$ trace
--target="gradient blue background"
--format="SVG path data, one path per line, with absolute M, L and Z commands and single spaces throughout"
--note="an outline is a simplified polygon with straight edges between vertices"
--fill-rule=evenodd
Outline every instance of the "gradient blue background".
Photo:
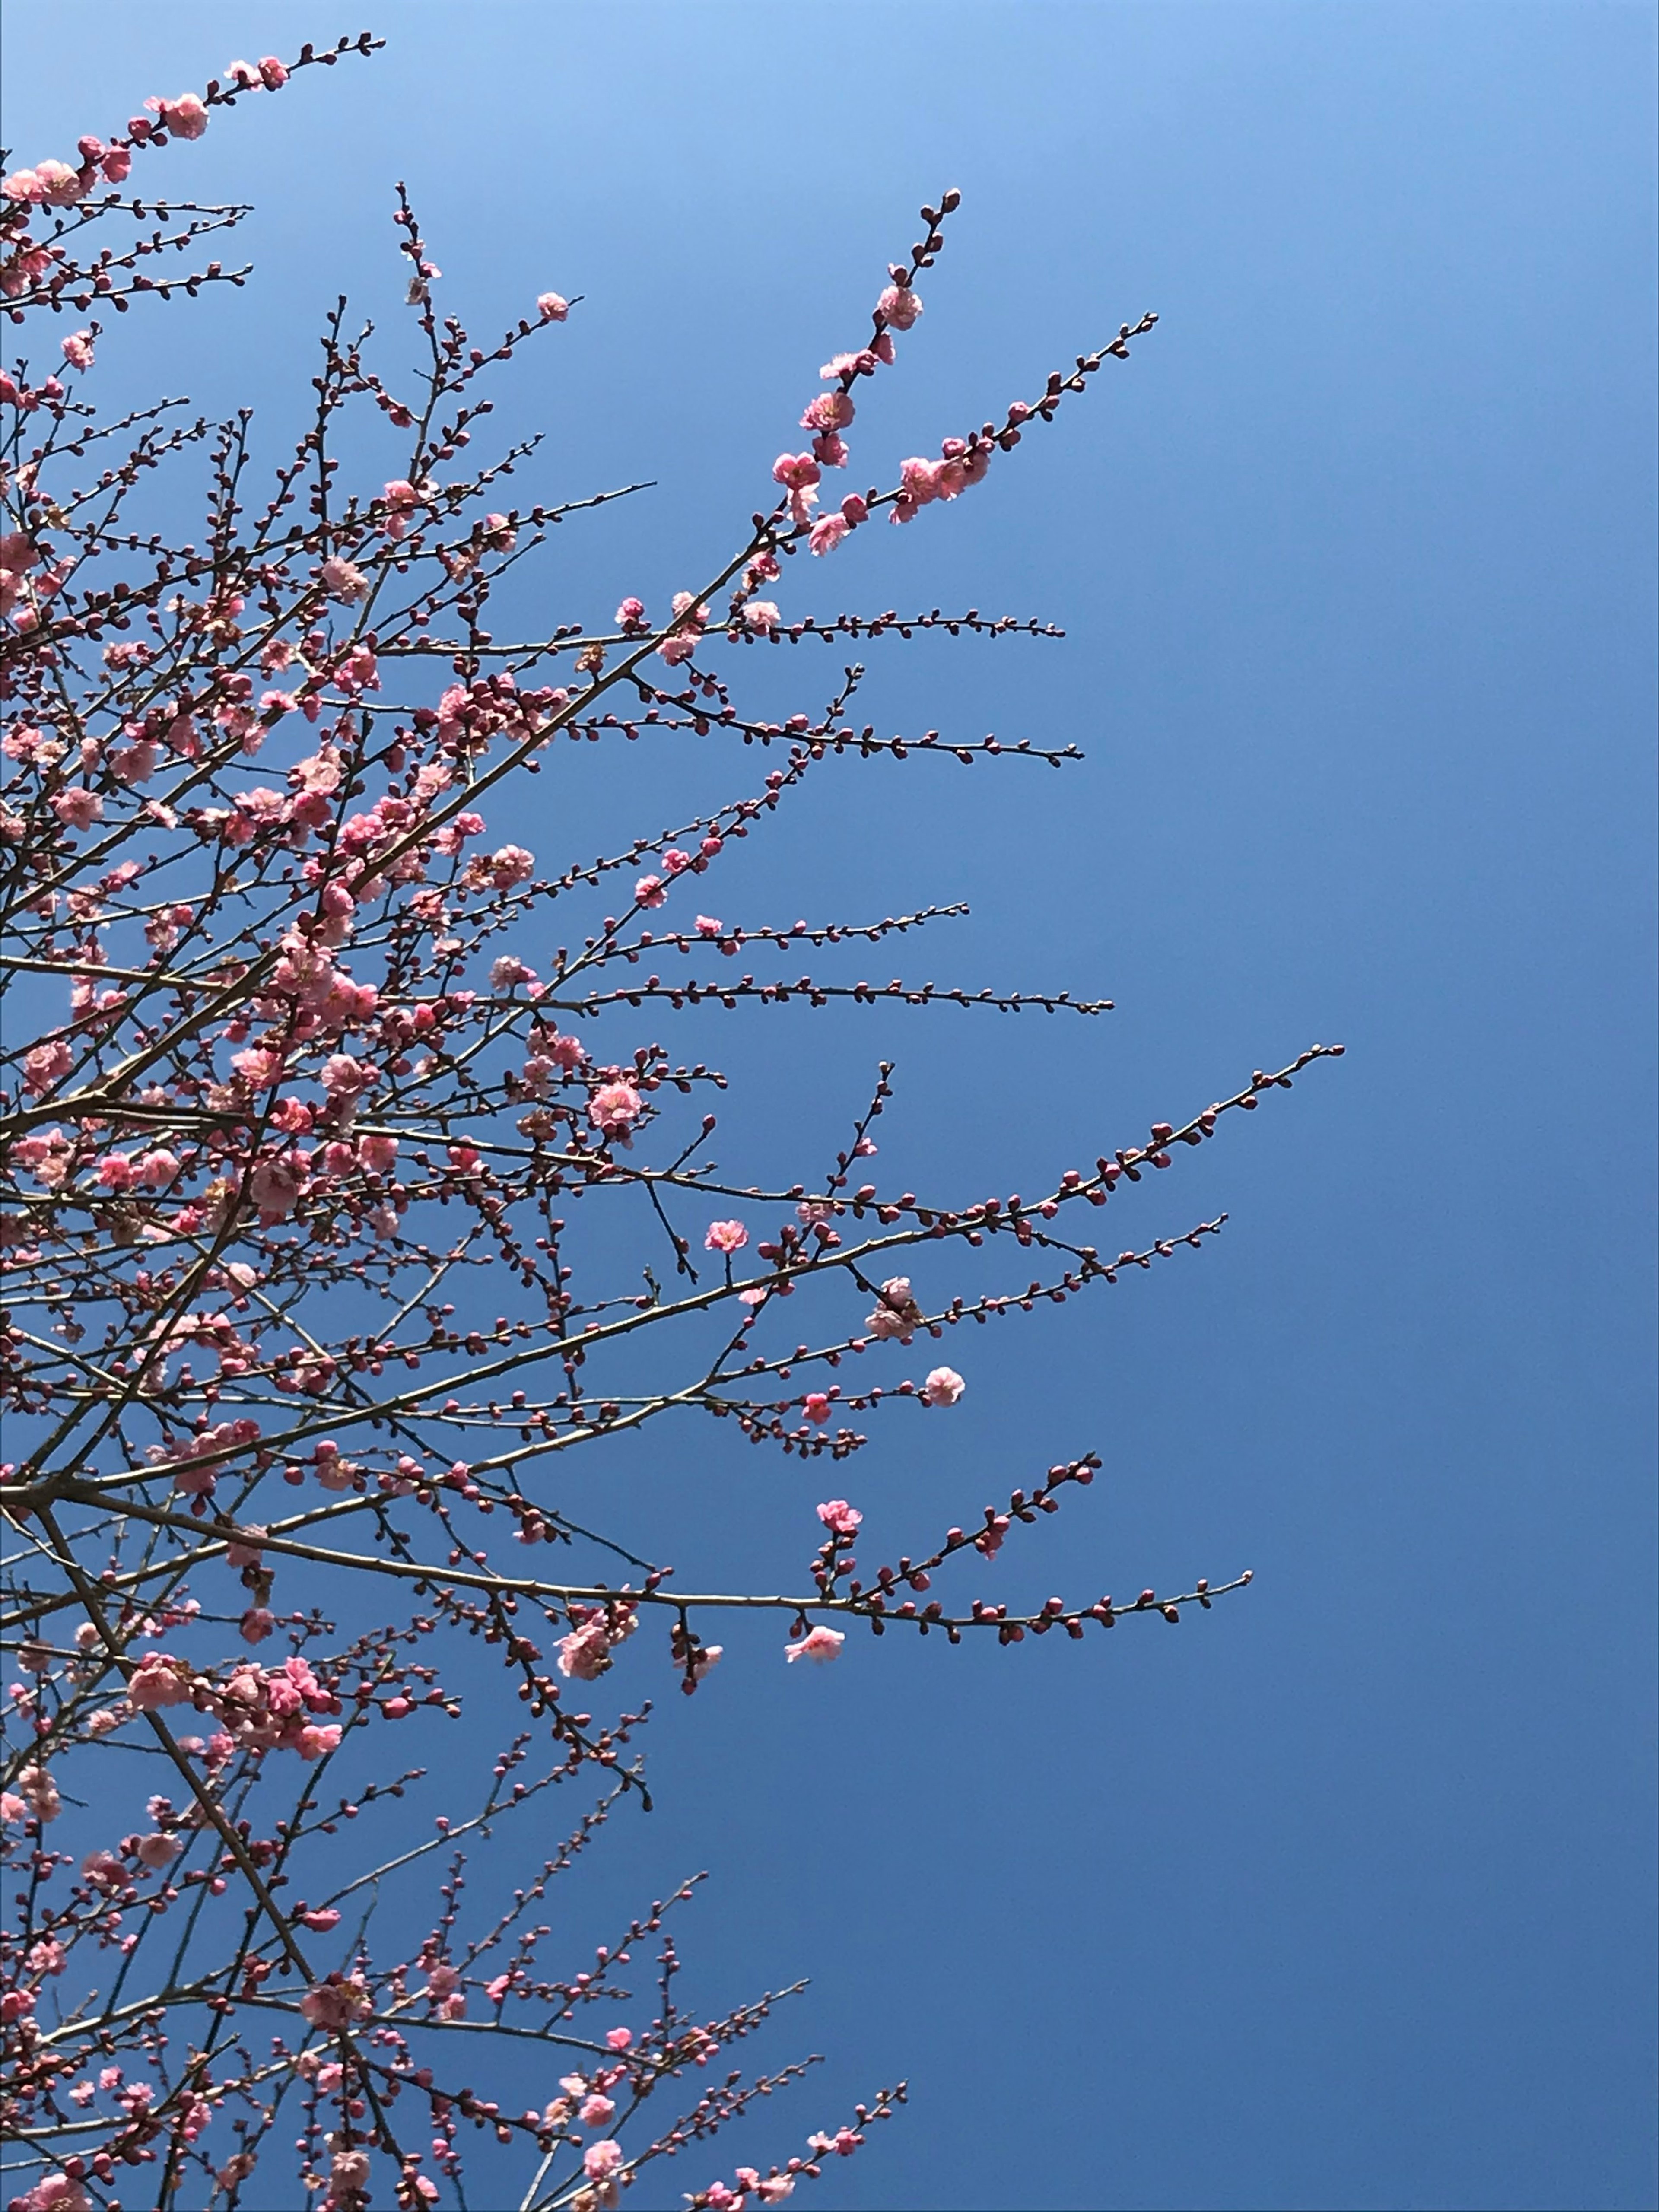
M 896 1182 L 973 1197 L 1132 1140 L 1318 1037 L 1347 1056 L 1109 1217 L 1127 1242 L 1228 1208 L 1225 1236 L 1116 1290 L 954 1341 L 971 1394 L 947 1423 L 896 1411 L 844 1486 L 866 1510 L 869 1556 L 908 1548 L 1038 1468 L 1097 1444 L 1108 1474 L 979 1584 L 994 1595 L 1181 1585 L 1255 1569 L 1255 1585 L 1176 1633 L 1144 1621 L 1078 1649 L 856 1644 L 820 1674 L 779 1664 L 775 1630 L 732 1634 L 706 1695 L 666 1701 L 651 1746 L 660 1806 L 571 1881 L 573 1932 L 707 1863 L 716 1878 L 685 1920 L 690 1978 L 708 2006 L 806 1972 L 814 1986 L 767 2048 L 830 2054 L 810 2090 L 633 2199 L 667 2203 L 736 2159 L 777 2156 L 875 2081 L 908 2075 L 914 2106 L 812 2201 L 834 2207 L 1641 2207 L 1653 2203 L 1652 29 L 1636 6 L 398 7 L 362 17 L 392 35 L 380 58 L 300 82 L 167 158 L 169 190 L 246 196 L 259 270 L 247 295 L 134 319 L 103 349 L 106 389 L 183 388 L 291 424 L 321 306 L 338 287 L 390 320 L 398 293 L 386 218 L 394 177 L 410 179 L 449 301 L 482 334 L 549 284 L 586 303 L 503 392 L 502 430 L 552 434 L 520 495 L 654 477 L 659 488 L 552 548 L 525 619 L 592 619 L 708 571 L 929 194 L 963 188 L 923 324 L 861 407 L 854 477 L 885 479 L 1155 307 L 1164 319 L 951 512 L 788 572 L 786 609 L 977 605 L 1063 623 L 1066 643 L 920 644 L 871 654 L 870 717 L 886 728 L 1078 739 L 1089 754 L 1066 778 L 1034 768 L 843 767 L 723 876 L 720 912 L 745 919 L 879 915 L 927 899 L 969 898 L 973 920 L 865 968 L 1106 993 L 1103 1023 L 799 1012 L 669 1031 L 738 1078 L 721 1153 L 811 1176 L 883 1052 L 900 1061 L 880 1165 Z M 30 161 L 234 55 L 359 27 L 303 6 L 8 10 L 7 135 Z M 585 1472 L 568 1494 L 668 1553 L 686 1580 L 799 1579 L 825 1481 L 700 1431 Z M 531 842 L 584 851 L 751 786 L 757 763 L 684 750 L 564 763 Z M 841 657 L 819 647 L 764 663 L 782 710 L 817 703 Z

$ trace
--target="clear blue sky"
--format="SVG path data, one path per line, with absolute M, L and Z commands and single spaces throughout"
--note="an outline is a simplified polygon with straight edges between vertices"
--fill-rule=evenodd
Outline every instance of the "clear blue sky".
M 1176 1632 L 1143 1622 L 1082 1647 L 850 1644 L 810 1679 L 778 1661 L 775 1633 L 729 1636 L 726 1667 L 693 1704 L 667 1696 L 652 1749 L 661 1810 L 622 1825 L 571 1893 L 573 1930 L 707 1863 L 715 1877 L 681 1930 L 690 1980 L 714 2002 L 810 1974 L 770 2049 L 830 2054 L 817 2085 L 731 2137 L 731 2158 L 795 2149 L 847 2098 L 908 2073 L 915 2099 L 815 2196 L 821 2210 L 902 2207 L 1643 2207 L 1653 2203 L 1653 26 L 1638 6 L 398 6 L 361 20 L 392 34 L 379 58 L 252 103 L 168 159 L 192 188 L 260 204 L 246 235 L 262 270 L 247 295 L 111 334 L 108 374 L 291 420 L 319 308 L 339 286 L 386 315 L 391 185 L 406 177 L 459 311 L 487 332 L 555 285 L 586 301 L 513 387 L 498 422 L 551 429 L 538 492 L 649 477 L 659 489 L 566 536 L 545 569 L 549 622 L 605 614 L 625 589 L 659 596 L 723 550 L 925 198 L 954 182 L 965 194 L 902 370 L 861 410 L 858 480 L 878 457 L 933 448 L 1148 307 L 1164 317 L 1085 405 L 1028 442 L 957 509 L 865 535 L 806 580 L 790 609 L 977 604 L 1063 624 L 1064 646 L 965 644 L 874 654 L 871 716 L 889 728 L 1078 739 L 1089 760 L 1065 777 L 927 764 L 825 779 L 817 815 L 746 853 L 724 896 L 744 917 L 876 914 L 967 897 L 972 920 L 906 944 L 912 971 L 1107 993 L 1120 1010 L 1097 1024 L 803 1013 L 705 1027 L 695 1048 L 739 1078 L 726 1157 L 818 1158 L 888 1051 L 902 1085 L 883 1165 L 967 1199 L 1132 1140 L 1315 1038 L 1350 1048 L 1138 1195 L 1120 1220 L 1157 1234 L 1224 1206 L 1226 1234 L 1203 1253 L 1047 1317 L 974 1334 L 949 1423 L 894 1421 L 844 1474 L 880 1549 L 901 1547 L 1091 1445 L 1108 1467 L 997 1569 L 1009 1595 L 1185 1585 L 1255 1569 L 1255 1586 Z M 302 6 L 15 9 L 6 30 L 8 134 L 22 160 L 216 71 L 359 23 Z M 775 1583 L 809 1552 L 821 1484 L 793 1463 L 694 1431 L 582 1478 L 592 1507 L 681 1565 Z M 710 757 L 570 774 L 534 840 L 576 847 L 747 783 Z M 670 2170 L 645 2207 L 720 2169 Z M 806 704 L 836 661 L 792 664 Z

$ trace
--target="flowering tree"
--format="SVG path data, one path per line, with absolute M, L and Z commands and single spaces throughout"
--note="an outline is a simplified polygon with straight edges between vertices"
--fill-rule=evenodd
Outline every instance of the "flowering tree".
M 331 2212 L 459 2199 L 465 2145 L 522 2208 L 597 2207 L 801 2068 L 750 2077 L 724 2063 L 774 1998 L 706 2021 L 682 2008 L 662 1901 L 581 1965 L 550 1961 L 541 1901 L 619 1798 L 646 1788 L 632 1745 L 643 1711 L 586 1711 L 654 1664 L 692 1694 L 720 1660 L 722 1614 L 775 1613 L 787 1660 L 833 1661 L 849 1633 L 1082 1638 L 1131 1614 L 1175 1620 L 1249 1578 L 1172 1595 L 1054 1597 L 1024 1618 L 971 1588 L 1007 1539 L 1091 1482 L 1093 1455 L 1029 1474 L 1008 1498 L 860 1577 L 856 1507 L 826 1497 L 795 1592 L 695 1591 L 568 1517 L 559 1464 L 578 1447 L 693 1412 L 787 1455 L 848 1461 L 879 1407 L 947 1415 L 966 1385 L 933 1347 L 968 1324 L 1109 1285 L 1216 1232 L 1218 1220 L 1109 1254 L 1085 1237 L 1110 1200 L 1291 1079 L 1323 1047 L 1020 1197 L 964 1205 L 863 1181 L 890 1090 L 884 1065 L 829 1175 L 766 1189 L 722 1176 L 708 1157 L 716 1070 L 677 1058 L 633 1018 L 708 1006 L 945 1001 L 1090 1016 L 1097 1004 L 744 969 L 750 950 L 805 958 L 933 920 L 752 927 L 715 916 L 722 854 L 806 796 L 826 756 L 996 754 L 998 741 L 882 740 L 849 718 L 863 670 L 780 724 L 736 703 L 745 653 L 809 639 L 1038 628 L 963 616 L 793 617 L 779 608 L 787 563 L 963 496 L 1154 323 L 1150 314 L 992 420 L 836 501 L 859 392 L 912 330 L 957 195 L 945 192 L 879 295 L 866 339 L 825 364 L 768 500 L 697 589 L 504 645 L 485 627 L 492 591 L 563 518 L 614 493 L 520 509 L 501 489 L 527 447 L 467 465 L 485 374 L 556 334 L 569 306 L 552 290 L 489 347 L 434 305 L 434 268 L 406 197 L 395 213 L 422 368 L 398 387 L 335 312 L 305 435 L 258 489 L 247 421 L 185 421 L 169 403 L 100 422 L 86 398 L 105 317 L 246 276 L 194 251 L 241 212 L 136 196 L 143 168 L 246 98 L 375 41 L 232 66 L 202 94 L 151 100 L 120 134 L 4 177 L 0 286 L 12 322 L 71 313 L 72 332 L 0 376 L 5 952 L 6 1629 L 16 1657 L 3 1805 L 15 1911 L 4 1932 L 5 2125 L 23 2180 L 13 2212 L 319 2201 Z M 503 831 L 507 784 L 556 769 L 561 744 L 632 740 L 642 732 L 719 733 L 772 756 L 723 803 L 589 865 L 550 863 Z M 379 1850 L 358 1838 L 419 1778 L 406 1739 L 455 1718 L 455 1638 L 482 1639 L 518 1705 L 478 1803 Z M 592 1771 L 600 1796 L 475 1914 L 465 1891 L 467 1849 Z M 777 2203 L 902 2098 L 899 2087 L 772 2167 L 703 2182 L 694 2207 Z M 206 456 L 200 540 L 180 544 L 143 511 L 152 470 Z M 1014 1261 L 1001 1285 L 929 1297 L 903 1269 L 915 1248 Z M 354 486 L 350 426 L 367 406 L 404 438 L 401 475 Z M 465 2085 L 521 2049 L 550 2075 L 526 2110 Z M 413 1942 L 370 1943 L 369 1905 L 397 1889 Z M 642 1945 L 658 1953 L 656 2009 L 635 2005 L 627 1970 Z M 1073 750 L 1005 749 L 1057 765 Z

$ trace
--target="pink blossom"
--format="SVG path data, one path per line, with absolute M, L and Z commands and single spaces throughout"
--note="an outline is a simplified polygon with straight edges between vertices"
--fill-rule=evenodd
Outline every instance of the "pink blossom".
M 534 873 L 534 856 L 523 848 L 511 844 L 500 848 L 491 855 L 488 866 L 491 879 L 497 889 L 507 890 L 531 879 Z
M 613 2178 L 623 2163 L 623 2153 L 620 2146 L 612 2139 L 605 2139 L 587 2147 L 584 2153 L 583 2162 L 584 2172 L 590 2181 L 605 2184 Z
M 562 322 L 567 319 L 569 311 L 568 301 L 556 292 L 550 291 L 538 295 L 536 304 L 541 320 Z
M 156 110 L 161 125 L 182 140 L 193 141 L 201 138 L 208 125 L 208 112 L 203 101 L 195 94 L 186 93 L 172 100 L 147 100 L 145 105 Z
M 268 56 L 261 58 L 258 67 L 261 81 L 267 89 L 277 89 L 286 83 L 289 75 L 287 68 L 276 57 Z
M 855 407 L 849 393 L 844 391 L 835 391 L 817 395 L 810 402 L 800 420 L 800 427 L 819 433 L 841 430 L 850 425 L 855 416 Z
M 838 1535 L 851 1538 L 861 1524 L 863 1515 L 843 1499 L 831 1499 L 819 1504 L 816 1510 L 817 1516 L 825 1527 Z
M 365 2190 L 370 2178 L 371 2164 L 369 2154 L 361 2148 L 336 2151 L 331 2157 L 329 2178 L 331 2194 L 337 2194 L 343 2191 L 358 2192 Z
M 635 632 L 646 627 L 644 603 L 636 597 L 630 596 L 623 599 L 617 608 L 615 619 L 617 627 L 624 631 Z
M 184 1663 L 165 1654 L 155 1651 L 145 1654 L 128 1680 L 128 1696 L 136 1711 L 150 1711 L 189 1701 L 190 1691 Z
M 933 1407 L 949 1407 L 957 1404 L 965 1389 L 964 1380 L 957 1371 L 946 1365 L 931 1370 L 926 1379 L 921 1394 L 925 1402 Z
M 630 1085 L 621 1080 L 602 1085 L 592 1094 L 588 1105 L 589 1118 L 596 1127 L 607 1130 L 617 1128 L 627 1130 L 640 1115 L 642 1106 L 640 1093 Z
M 92 332 L 84 330 L 67 335 L 62 341 L 62 351 L 66 361 L 71 367 L 82 371 L 89 369 L 94 364 L 94 353 Z
M 825 1393 L 807 1393 L 803 1401 L 803 1412 L 805 1418 L 811 1423 L 821 1425 L 829 1421 L 832 1409 L 832 1401 Z
M 743 610 L 744 623 L 751 632 L 769 635 L 778 628 L 781 619 L 779 609 L 775 603 L 764 600 L 752 600 Z
M 682 849 L 676 848 L 670 848 L 665 850 L 663 856 L 663 866 L 665 872 L 672 876 L 684 871 L 693 866 L 691 857 Z
M 883 291 L 878 301 L 878 312 L 889 325 L 902 331 L 909 331 L 922 312 L 922 302 L 914 290 L 907 286 L 890 286 Z
M 705 1236 L 705 1249 L 730 1255 L 743 1248 L 748 1243 L 748 1232 L 745 1225 L 738 1219 L 711 1221 Z
M 261 1225 L 270 1226 L 289 1216 L 308 1184 L 308 1162 L 305 1154 L 295 1151 L 260 1162 L 249 1179 L 249 1191 L 256 1206 Z
M 615 2100 L 598 2093 L 587 2096 L 580 2108 L 579 2118 L 583 2126 L 599 2129 L 610 2121 L 617 2109 Z
M 834 550 L 846 535 L 850 526 L 841 514 L 825 514 L 814 522 L 809 536 L 809 550 L 813 556 L 823 556 Z
M 919 457 L 911 457 L 902 462 L 900 469 L 900 479 L 904 496 L 915 507 L 925 505 L 938 496 L 934 464 Z
M 881 1340 L 896 1339 L 902 1343 L 908 1343 L 922 1316 L 914 1298 L 908 1278 L 893 1278 L 880 1286 L 880 1303 L 866 1322 L 871 1334 Z
M 357 1155 L 360 1164 L 369 1172 L 382 1174 L 389 1173 L 395 1164 L 398 1151 L 398 1139 L 387 1134 L 368 1134 L 358 1140 Z
M 92 2212 L 91 2201 L 81 2183 L 61 2172 L 50 2173 L 27 2193 L 14 2201 L 14 2212 Z
M 720 919 L 699 914 L 695 919 L 695 926 L 701 935 L 708 939 L 720 939 L 723 931 L 723 924 Z
M 624 2027 L 618 2027 L 607 2031 L 605 2039 L 608 2047 L 614 2051 L 620 2053 L 629 2050 L 634 2041 L 633 2031 Z
M 61 1796 L 54 1779 L 47 1769 L 31 1765 L 21 1771 L 16 1779 L 16 1794 L 36 1820 L 44 1825 L 56 1820 L 61 1810 Z
M 653 874 L 647 873 L 637 879 L 634 892 L 635 904 L 649 908 L 659 908 L 665 903 L 666 893 L 660 878 Z
M 266 1639 L 274 1632 L 276 1625 L 275 1614 L 268 1607 L 256 1607 L 246 1610 L 239 1622 L 239 1632 L 244 1642 L 253 1646 Z
M 332 2031 L 347 2028 L 370 2009 L 372 2000 L 368 1987 L 358 1975 L 347 1978 L 337 1974 L 312 1987 L 301 2000 L 301 2012 L 312 2025 Z
M 41 188 L 41 198 L 47 206 L 71 205 L 86 193 L 90 179 L 83 179 L 79 172 L 57 159 L 47 159 L 36 165 L 35 174 Z
M 846 1639 L 843 1632 L 820 1625 L 812 1627 L 802 1639 L 786 1645 L 786 1659 L 790 1663 L 803 1656 L 815 1663 L 825 1663 L 836 1658 Z
M 850 527 L 857 527 L 867 520 L 868 510 L 867 502 L 861 495 L 850 494 L 844 497 L 841 504 L 841 513 Z
M 141 1865 L 151 1871 L 160 1871 L 173 1863 L 182 1852 L 184 1845 L 178 1837 L 155 1832 L 141 1838 L 137 1846 L 137 1856 Z
M 562 1036 L 556 1033 L 541 1043 L 539 1048 L 559 1066 L 568 1072 L 574 1071 L 584 1063 L 587 1055 L 580 1040 L 574 1036 Z
M 106 1155 L 97 1162 L 94 1170 L 94 1178 L 102 1187 L 116 1191 L 123 1191 L 131 1188 L 136 1179 L 131 1158 L 127 1155 L 112 1152 Z
M 795 454 L 783 453 L 777 458 L 772 470 L 773 480 L 791 491 L 805 491 L 818 484 L 821 471 L 811 455 L 807 453 Z
M 321 580 L 328 597 L 343 604 L 358 604 L 368 597 L 370 588 L 368 579 L 357 567 L 339 556 L 331 556 L 322 564 Z
M 24 1056 L 24 1088 L 30 1096 L 39 1096 L 50 1090 L 68 1072 L 72 1061 L 69 1044 L 62 1039 L 54 1039 L 30 1048 Z
M 101 798 L 85 787 L 73 787 L 59 792 L 51 800 L 52 811 L 66 827 L 82 831 L 102 818 L 103 805 Z

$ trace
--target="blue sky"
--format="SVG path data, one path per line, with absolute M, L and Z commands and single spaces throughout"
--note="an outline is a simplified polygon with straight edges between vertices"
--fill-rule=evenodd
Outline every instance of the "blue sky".
M 1119 1216 L 1127 1241 L 1222 1210 L 1230 1225 L 1204 1252 L 1030 1322 L 976 1333 L 953 1357 L 970 1394 L 950 1419 L 883 1426 L 844 1475 L 878 1547 L 905 1548 L 1032 1473 L 1091 1446 L 1103 1478 L 1058 1521 L 1030 1532 L 994 1595 L 1122 1591 L 1255 1569 L 1255 1585 L 1176 1631 L 1007 1651 L 853 1643 L 836 1668 L 801 1677 L 769 1631 L 727 1638 L 728 1661 L 703 1696 L 672 1698 L 651 1734 L 659 1812 L 618 1826 L 569 1903 L 573 1928 L 659 1893 L 693 1867 L 714 1876 L 681 1932 L 709 2005 L 811 1976 L 772 2051 L 829 2054 L 818 2081 L 733 2136 L 729 2157 L 781 2156 L 849 2096 L 908 2075 L 913 2107 L 825 2180 L 818 2206 L 1638 2208 L 1652 2203 L 1653 25 L 1637 7 L 403 6 L 362 20 L 391 34 L 387 51 L 248 104 L 171 155 L 202 196 L 247 197 L 258 267 L 246 292 L 114 331 L 100 356 L 111 382 L 250 402 L 275 430 L 303 398 L 309 333 L 337 289 L 391 319 L 391 185 L 407 178 L 457 310 L 487 333 L 548 286 L 584 296 L 509 387 L 501 434 L 548 427 L 539 496 L 651 477 L 658 489 L 566 534 L 526 617 L 587 620 L 707 572 L 790 442 L 819 363 L 860 328 L 916 208 L 948 182 L 963 191 L 902 364 L 860 408 L 857 480 L 1002 407 L 1148 307 L 1164 319 L 1127 364 L 951 510 L 791 572 L 785 610 L 975 605 L 1041 615 L 1066 641 L 886 646 L 868 654 L 870 720 L 1084 745 L 1065 775 L 923 763 L 825 777 L 816 811 L 753 843 L 723 893 L 732 913 L 838 916 L 965 898 L 972 916 L 902 962 L 941 981 L 1063 987 L 1118 1010 L 1099 1023 L 970 1018 L 941 1010 L 737 1018 L 692 1054 L 734 1075 L 730 1156 L 777 1173 L 816 1160 L 888 1055 L 900 1064 L 882 1165 L 966 1200 L 1135 1140 L 1316 1038 L 1349 1047 Z M 22 160 L 178 93 L 235 56 L 357 27 L 299 5 L 15 11 L 7 26 L 7 135 Z M 793 1574 L 822 1485 L 691 1430 L 577 1477 L 581 1503 L 681 1565 L 735 1583 Z M 748 763 L 587 759 L 537 793 L 538 838 L 589 852 L 692 797 L 726 797 Z M 780 710 L 817 702 L 837 656 L 766 664 Z

